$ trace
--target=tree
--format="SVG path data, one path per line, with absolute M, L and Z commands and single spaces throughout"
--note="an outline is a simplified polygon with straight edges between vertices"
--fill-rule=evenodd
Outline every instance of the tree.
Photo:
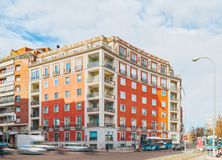
M 216 122 L 216 133 L 217 137 L 218 137 L 222 138 L 222 115 L 219 115 Z
M 193 128 L 192 126 L 190 132 L 189 137 L 190 141 L 194 144 L 196 140 L 196 135 L 194 126 Z

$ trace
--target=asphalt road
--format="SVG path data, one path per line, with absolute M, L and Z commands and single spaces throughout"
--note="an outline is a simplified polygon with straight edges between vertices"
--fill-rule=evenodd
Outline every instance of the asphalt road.
M 77 160 L 75 159 L 82 160 L 144 160 L 168 155 L 177 154 L 181 152 L 165 151 L 152 151 L 150 152 L 107 152 L 109 153 L 104 152 L 86 153 L 73 152 L 69 152 L 64 155 L 61 155 L 56 152 L 50 152 L 44 155 L 25 155 L 19 154 L 11 155 L 7 155 L 2 159 L 5 160 Z

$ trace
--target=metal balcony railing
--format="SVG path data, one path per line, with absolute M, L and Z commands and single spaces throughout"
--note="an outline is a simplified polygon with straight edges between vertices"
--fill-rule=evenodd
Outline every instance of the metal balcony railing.
M 31 101 L 31 105 L 39 105 L 39 101 Z
M 179 110 L 175 107 L 170 107 L 170 110 L 173 111 L 177 111 Z
M 124 70 L 121 70 L 120 68 L 120 74 L 125 75 L 128 73 Z
M 132 131 L 133 130 L 136 130 L 137 128 L 137 126 L 133 126 L 135 125 L 131 126 Z
M 114 108 L 106 107 L 103 109 L 107 112 L 115 113 L 115 109 Z
M 80 124 L 75 124 L 75 128 L 78 130 L 81 130 L 82 128 L 82 124 L 78 123 Z
M 87 110 L 87 112 L 95 112 L 99 111 L 99 107 L 95 108 L 91 107 L 88 107 Z
M 94 78 L 89 78 L 88 81 L 88 83 L 92 83 L 99 82 L 99 77 L 92 77 Z
M 106 78 L 105 76 L 105 82 L 112 85 L 115 85 L 115 82 L 109 78 Z
M 95 67 L 99 66 L 99 61 L 94 61 L 96 62 L 89 62 L 87 66 L 89 68 Z
M 39 92 L 39 88 L 35 88 L 37 89 L 31 89 L 31 93 L 35 93 Z
M 94 93 L 90 93 L 86 96 L 89 98 L 98 97 L 99 96 L 99 92 L 92 92 Z
M 105 93 L 105 96 L 106 98 L 115 99 L 115 96 L 111 93 Z
M 114 68 L 113 64 L 107 63 L 105 63 L 104 66 L 109 69 L 114 70 L 115 70 L 115 66 Z
M 31 114 L 31 117 L 34 118 L 39 117 L 39 113 L 35 113 Z
M 54 125 L 53 127 L 54 131 L 58 131 L 59 129 L 59 125 Z
M 99 125 L 99 123 L 87 123 L 87 126 L 90 127 L 98 127 Z
M 115 125 L 114 123 L 107 122 L 109 123 L 105 122 L 104 125 L 106 127 L 113 127 L 114 129 Z
M 64 124 L 63 126 L 64 130 L 70 130 L 70 124 Z
M 10 99 L 6 100 L 2 99 L 4 100 L 0 100 L 0 104 L 7 103 L 15 102 L 15 100 L 14 99 Z
M 122 129 L 126 129 L 126 124 L 120 124 L 120 128 Z

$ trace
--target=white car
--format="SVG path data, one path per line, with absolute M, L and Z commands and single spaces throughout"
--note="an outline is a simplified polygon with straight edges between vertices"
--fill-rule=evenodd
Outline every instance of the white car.
M 93 150 L 93 149 L 87 146 L 79 144 L 73 143 L 68 143 L 70 144 L 65 144 L 64 148 L 69 151 L 74 152 L 92 152 Z
M 35 145 L 26 145 L 24 146 L 20 146 L 18 149 L 18 153 L 23 154 L 37 155 L 44 154 L 46 151 L 46 149 L 36 147 Z
M 42 148 L 47 150 L 48 151 L 53 151 L 57 149 L 57 147 L 49 145 L 41 144 L 43 145 L 32 145 L 38 148 Z

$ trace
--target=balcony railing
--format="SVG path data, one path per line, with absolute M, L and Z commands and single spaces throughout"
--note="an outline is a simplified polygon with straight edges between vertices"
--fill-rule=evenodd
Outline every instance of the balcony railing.
M 43 78 L 48 78 L 49 76 L 49 74 L 43 74 Z
M 95 67 L 99 66 L 99 61 L 94 61 L 96 62 L 89 62 L 87 66 L 89 68 Z
M 175 128 L 171 127 L 170 130 L 176 132 L 177 130 L 177 128 Z
M 87 126 L 90 127 L 98 127 L 99 125 L 99 123 L 87 123 Z
M 31 101 L 31 105 L 39 105 L 39 101 Z
M 137 126 L 133 126 L 135 125 L 131 126 L 132 131 L 133 130 L 136 130 L 137 128 Z
M 147 127 L 146 126 L 142 126 L 141 129 L 141 130 L 146 131 L 147 129 Z
M 108 122 L 107 124 L 105 121 L 104 126 L 107 127 L 113 127 L 114 129 L 115 125 L 116 124 Z
M 78 130 L 81 130 L 82 128 L 82 124 L 75 124 L 75 128 Z
M 34 118 L 39 117 L 39 113 L 35 113 L 31 114 L 31 117 Z
M 53 127 L 54 131 L 58 131 L 59 129 L 59 125 L 54 125 Z
M 57 76 L 61 73 L 59 71 L 53 71 L 53 76 Z
M 35 89 L 33 89 L 32 88 L 31 93 L 35 93 L 39 92 L 39 88 Z
M 39 126 L 32 126 L 31 129 L 32 131 L 36 131 L 39 130 Z
M 70 130 L 70 124 L 64 124 L 63 126 L 64 130 Z
M 50 130 L 49 129 L 49 126 L 43 126 L 43 130 L 46 131 Z
M 178 101 L 178 98 L 176 97 L 170 97 L 170 100 L 174 101 Z
M 90 93 L 86 96 L 89 98 L 98 97 L 99 96 L 99 92 L 93 92 L 95 93 Z
M 105 107 L 104 111 L 105 110 L 107 112 L 115 113 L 115 109 L 109 107 Z
M 133 74 L 131 74 L 131 78 L 136 79 L 137 79 L 137 75 Z
M 92 77 L 94 78 L 89 78 L 88 81 L 88 83 L 94 83 L 99 81 L 99 77 Z
M 170 110 L 173 111 L 177 111 L 179 110 L 175 107 L 170 107 Z
M 127 57 L 126 53 L 120 53 L 122 52 L 119 53 L 120 57 L 127 58 Z
M 30 78 L 32 79 L 30 80 L 38 80 L 39 78 L 39 76 L 35 76 Z
M 115 82 L 109 78 L 105 78 L 105 82 L 112 85 L 115 85 Z
M 177 91 L 177 87 L 175 86 L 171 86 L 170 89 L 176 91 Z
M 104 66 L 109 69 L 114 70 L 115 70 L 115 68 L 112 64 L 108 63 L 104 63 L 106 64 Z
M 84 66 L 80 65 L 76 65 L 75 68 L 76 71 L 81 70 L 82 70 L 82 67 Z
M 115 99 L 115 96 L 111 93 L 105 93 L 105 96 L 106 98 Z
M 120 124 L 120 128 L 122 129 L 126 129 L 126 124 Z
M 0 110 L 0 114 L 9 113 L 11 113 L 16 112 L 12 109 L 8 109 L 10 110 Z
M 99 111 L 99 107 L 95 108 L 91 107 L 88 107 L 87 110 L 87 112 L 95 112 Z
M 7 100 L 1 100 L 0 103 L 1 104 L 14 102 L 16 101 L 13 99 L 9 99 Z
M 173 121 L 178 121 L 178 118 L 176 117 L 171 117 L 170 120 Z
M 121 70 L 120 68 L 120 74 L 125 75 L 128 73 L 124 70 Z
M 147 81 L 149 80 L 145 78 L 141 78 L 141 81 L 145 83 L 149 82 Z

